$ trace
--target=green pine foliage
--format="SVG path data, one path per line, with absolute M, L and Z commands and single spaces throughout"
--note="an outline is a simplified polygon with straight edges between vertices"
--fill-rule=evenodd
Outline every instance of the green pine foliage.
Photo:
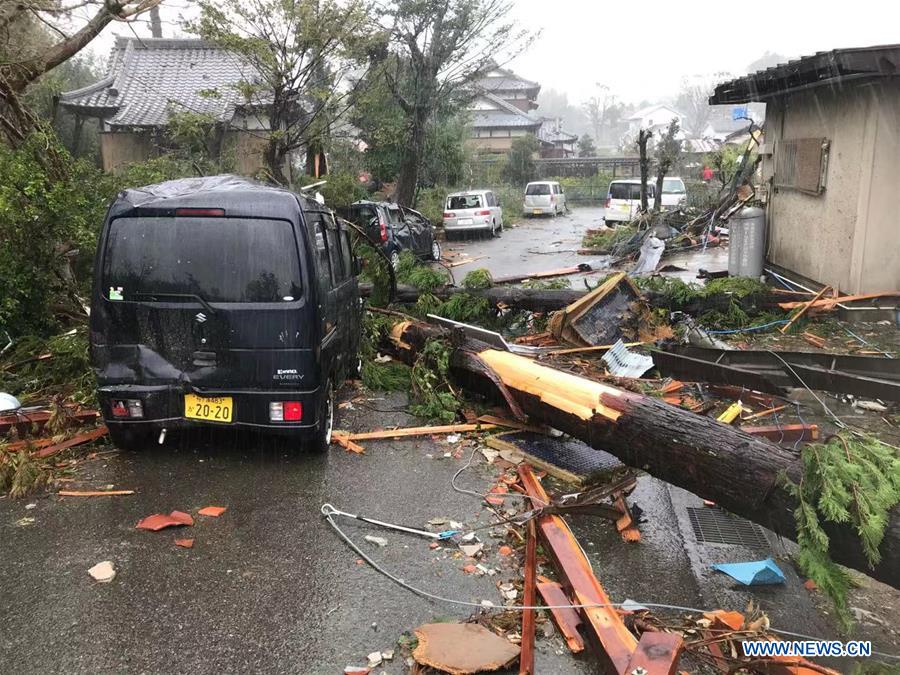
M 449 384 L 449 362 L 452 349 L 449 344 L 441 340 L 429 340 L 421 351 L 412 370 L 412 390 L 415 402 L 410 411 L 415 415 L 432 420 L 448 423 L 454 420 L 460 407 L 460 402 Z
M 873 567 L 882 559 L 879 550 L 887 526 L 891 508 L 900 502 L 900 460 L 893 448 L 870 436 L 839 434 L 828 439 L 825 443 L 809 444 L 802 453 L 803 471 L 799 485 L 784 477 L 786 487 L 799 503 L 795 513 L 800 549 L 797 559 L 798 566 L 834 601 L 838 616 L 846 629 L 851 624 L 846 597 L 852 581 L 846 571 L 831 560 L 828 553 L 829 539 L 822 522 L 851 524 L 857 532 L 865 555 Z
M 493 280 L 489 271 L 483 268 L 479 268 L 468 273 L 463 279 L 462 286 L 468 290 L 477 290 L 490 288 L 493 284 Z

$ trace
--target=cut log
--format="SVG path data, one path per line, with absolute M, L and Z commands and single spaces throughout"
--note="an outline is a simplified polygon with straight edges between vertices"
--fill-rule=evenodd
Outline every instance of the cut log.
M 559 429 L 595 448 L 609 452 L 627 464 L 712 501 L 731 512 L 758 523 L 787 538 L 795 539 L 797 533 L 793 513 L 798 504 L 782 485 L 781 474 L 798 483 L 802 470 L 800 454 L 735 428 L 662 401 L 547 367 L 519 355 L 498 351 L 456 333 L 451 340 L 456 348 L 450 362 L 454 373 L 462 377 L 469 386 L 480 385 L 484 391 L 492 391 L 491 383 L 465 367 L 472 359 L 457 356 L 462 352 L 474 353 L 493 370 L 532 421 Z M 853 526 L 825 523 L 832 559 L 900 589 L 900 506 L 889 513 L 889 522 L 880 550 L 883 559 L 874 569 L 870 567 Z M 419 322 L 403 322 L 394 327 L 385 349 L 409 363 L 429 339 L 451 335 L 449 330 Z

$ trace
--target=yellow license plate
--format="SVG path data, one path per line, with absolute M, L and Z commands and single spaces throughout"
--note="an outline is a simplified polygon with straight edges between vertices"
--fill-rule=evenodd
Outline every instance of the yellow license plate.
M 541 213 L 541 209 L 533 209 L 533 215 L 538 215 Z
M 186 418 L 209 421 L 230 423 L 232 421 L 233 409 L 232 397 L 203 397 L 192 394 L 184 395 L 185 413 Z

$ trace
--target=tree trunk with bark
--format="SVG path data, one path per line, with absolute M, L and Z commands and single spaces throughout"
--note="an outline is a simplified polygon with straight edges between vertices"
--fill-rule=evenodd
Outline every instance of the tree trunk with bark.
M 639 153 L 640 178 L 641 178 L 640 190 L 641 212 L 646 213 L 649 207 L 648 202 L 647 185 L 649 177 L 650 165 L 647 149 L 648 143 L 652 133 L 650 130 L 640 129 L 637 142 Z
M 546 367 L 524 357 L 494 350 L 482 343 L 465 338 L 459 333 L 415 321 L 396 325 L 390 342 L 383 347 L 410 363 L 429 338 L 449 337 L 456 348 L 450 361 L 455 373 L 489 391 L 499 380 L 505 397 L 511 396 L 532 421 L 544 423 L 561 430 L 595 448 L 609 452 L 627 464 L 712 501 L 731 512 L 758 523 L 789 539 L 796 539 L 796 526 L 793 513 L 798 503 L 782 485 L 782 474 L 798 483 L 802 470 L 800 454 L 712 419 L 656 399 Z M 851 525 L 823 524 L 830 538 L 830 554 L 834 560 L 900 589 L 900 505 L 890 511 L 888 528 L 881 546 L 882 561 L 871 569 L 856 533 Z M 494 372 L 489 379 L 484 379 L 484 364 Z
M 424 150 L 428 119 L 428 111 L 424 106 L 417 104 L 412 111 L 411 120 L 411 132 L 408 146 L 401 164 L 396 192 L 394 197 L 397 203 L 411 208 L 415 206 L 416 189 L 418 184 L 420 167 Z

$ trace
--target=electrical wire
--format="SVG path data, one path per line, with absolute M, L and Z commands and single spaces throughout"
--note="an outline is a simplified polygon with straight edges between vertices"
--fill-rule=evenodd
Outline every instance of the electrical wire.
M 735 329 L 705 330 L 709 334 L 732 334 L 762 330 L 775 326 L 785 324 L 789 322 L 789 320 L 778 320 L 757 326 L 753 326 Z
M 457 492 L 476 497 L 483 500 L 490 496 L 505 498 L 524 498 L 523 495 L 516 493 L 493 493 L 483 494 L 476 491 L 461 488 L 456 485 L 457 478 L 466 470 L 470 467 L 479 448 L 476 445 L 473 449 L 468 461 L 457 471 L 451 479 L 451 487 Z M 543 506 L 551 506 L 551 504 L 540 499 L 529 495 L 529 499 L 537 502 L 541 502 Z
M 847 426 L 822 400 L 802 379 L 791 366 L 778 354 L 771 350 L 767 350 L 769 354 L 770 354 L 779 360 L 793 375 L 797 380 L 819 403 L 825 411 L 835 422 L 835 423 L 839 428 L 846 429 Z
M 401 587 L 421 597 L 453 605 L 482 609 L 496 609 L 506 611 L 516 611 L 558 609 L 623 608 L 626 603 L 592 603 L 557 605 L 485 605 L 481 603 L 445 597 L 411 585 L 381 566 L 356 544 L 337 524 L 332 518 L 329 511 L 325 510 L 323 505 L 322 515 L 345 543 L 375 570 Z M 644 607 L 696 613 L 706 613 L 714 610 L 667 604 L 637 601 L 630 601 Z M 785 631 L 769 627 L 769 631 L 789 636 L 823 642 L 822 638 Z M 900 660 L 900 655 L 896 655 L 873 651 L 872 654 L 886 658 Z

